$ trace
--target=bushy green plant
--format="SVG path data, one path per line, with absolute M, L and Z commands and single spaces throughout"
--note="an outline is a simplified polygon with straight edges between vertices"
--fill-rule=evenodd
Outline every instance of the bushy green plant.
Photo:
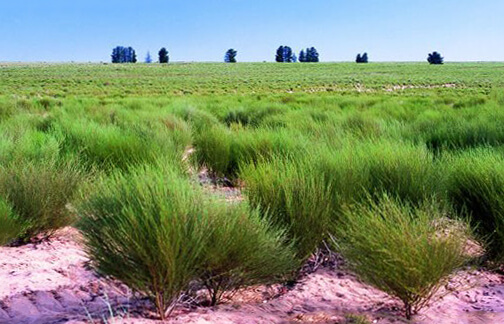
M 20 239 L 26 240 L 40 233 L 50 234 L 55 230 L 73 223 L 74 217 L 66 205 L 71 201 L 84 177 L 80 169 L 71 162 L 60 163 L 49 160 L 50 161 L 16 163 L 0 168 L 0 196 L 7 201 L 18 218 L 26 227 Z
M 179 168 L 166 164 L 154 166 L 145 166 L 130 170 L 128 174 L 117 172 L 111 178 L 102 180 L 95 193 L 85 200 L 79 208 L 81 216 L 79 226 L 84 235 L 87 249 L 94 266 L 99 273 L 117 278 L 135 290 L 144 293 L 153 300 L 160 315 L 164 319 L 168 310 L 176 301 L 181 292 L 185 291 L 192 280 L 201 279 L 209 290 L 214 304 L 226 289 L 234 289 L 245 284 L 269 282 L 291 269 L 293 262 L 291 248 L 285 244 L 282 230 L 274 230 L 266 223 L 260 222 L 256 214 L 250 214 L 246 206 L 226 206 L 210 197 L 206 196 L 184 176 L 180 172 Z
M 104 179 L 98 186 L 96 193 L 92 195 L 78 208 L 81 217 L 78 224 L 85 238 L 86 248 L 96 270 L 103 275 L 115 277 L 133 289 L 145 293 L 154 302 L 161 318 L 165 319 L 167 310 L 176 300 L 181 292 L 187 288 L 190 281 L 196 277 L 196 270 L 202 259 L 204 247 L 209 230 L 207 211 L 202 208 L 202 202 L 189 183 L 175 168 L 168 166 L 161 170 L 146 166 L 131 171 L 128 175 L 118 171 L 109 179 Z
M 465 247 L 467 236 L 467 228 L 458 224 L 452 224 L 446 220 L 447 213 L 431 200 L 416 207 L 385 195 L 377 201 L 371 198 L 366 202 L 346 209 L 339 224 L 334 227 L 333 236 L 334 247 L 348 262 L 349 267 L 366 282 L 398 298 L 404 303 L 405 314 L 408 319 L 428 302 L 448 276 L 466 262 Z
M 274 225 L 287 229 L 288 236 L 294 243 L 297 251 L 297 255 L 300 260 L 305 260 L 319 247 L 326 236 L 332 220 L 333 206 L 337 204 L 337 197 L 332 194 L 330 187 L 325 184 L 313 164 L 296 161 L 292 159 L 276 158 L 270 162 L 266 162 L 249 165 L 243 168 L 241 172 L 241 179 L 245 182 L 246 193 L 253 207 L 258 208 L 265 214 L 269 215 Z
M 278 156 L 287 156 L 302 152 L 307 145 L 306 138 L 285 130 L 277 130 L 265 128 L 260 128 L 251 130 L 238 126 L 230 130 L 221 126 L 215 126 L 196 136 L 195 141 L 196 155 L 199 163 L 206 166 L 219 176 L 225 176 L 231 179 L 235 179 L 238 175 L 240 164 L 254 163 L 262 159 L 268 159 Z
M 504 243 L 504 159 L 502 155 L 492 151 L 480 149 L 463 153 L 459 155 L 445 158 L 443 162 L 446 173 L 446 191 L 448 199 L 459 213 L 468 213 L 477 232 L 482 239 L 488 242 L 489 256 L 499 261 L 504 259 L 503 247 Z
M 199 277 L 204 285 L 208 290 L 211 298 L 211 305 L 215 305 L 222 297 L 226 291 L 233 291 L 246 285 L 269 284 L 282 279 L 284 275 L 289 274 L 299 266 L 293 248 L 286 241 L 285 231 L 271 226 L 267 219 L 262 218 L 256 209 L 251 211 L 249 206 L 243 203 L 227 205 L 221 203 L 213 205 L 209 243 L 205 245 L 204 256 Z
M 436 182 L 437 170 L 433 162 L 433 155 L 426 148 L 408 143 L 401 143 L 377 140 L 368 141 L 349 141 L 340 148 L 336 149 L 321 146 L 314 152 L 308 155 L 309 164 L 315 164 L 314 168 L 340 199 L 342 204 L 349 204 L 367 199 L 368 195 L 380 194 L 386 192 L 403 200 L 414 203 L 420 202 L 426 197 L 432 196 L 438 189 L 438 183 Z
M 17 217 L 13 211 L 11 206 L 4 200 L 0 198 L 0 246 L 7 244 L 11 242 L 21 236 L 25 228 L 25 224 Z

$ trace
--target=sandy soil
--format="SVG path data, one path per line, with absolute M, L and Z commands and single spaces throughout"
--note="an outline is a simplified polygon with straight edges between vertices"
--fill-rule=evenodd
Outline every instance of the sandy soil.
M 140 323 L 151 324 L 160 322 L 148 319 L 150 314 L 144 300 L 134 298 L 125 285 L 98 278 L 87 266 L 88 261 L 79 243 L 80 237 L 75 229 L 65 228 L 47 242 L 11 248 L 0 247 L 0 323 L 104 323 Z M 385 294 L 359 282 L 355 277 L 343 270 L 322 268 L 305 278 L 290 291 L 281 286 L 249 288 L 237 294 L 220 306 L 212 308 L 182 306 L 176 309 L 169 323 L 342 323 L 346 313 L 364 314 L 374 323 L 404 323 L 400 316 L 400 303 Z M 433 303 L 416 317 L 414 323 L 433 323 L 504 323 L 504 276 L 483 271 L 466 271 L 458 274 L 443 290 Z

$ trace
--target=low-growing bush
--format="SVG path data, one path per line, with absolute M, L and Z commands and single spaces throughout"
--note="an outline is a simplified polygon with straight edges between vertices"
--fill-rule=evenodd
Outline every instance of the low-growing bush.
M 253 207 L 258 208 L 265 214 L 269 215 L 274 225 L 287 229 L 288 237 L 294 242 L 297 252 L 297 257 L 302 261 L 306 259 L 319 247 L 326 236 L 332 220 L 333 206 L 337 204 L 337 197 L 332 194 L 331 189 L 324 182 L 318 171 L 313 164 L 282 158 L 277 158 L 272 161 L 245 166 L 241 172 L 241 179 L 245 182 L 246 193 Z
M 475 229 L 481 239 L 488 243 L 488 250 L 490 258 L 500 261 L 504 260 L 504 159 L 502 155 L 488 150 L 480 149 L 463 153 L 453 157 L 448 157 L 443 160 L 446 172 L 446 193 L 450 202 L 459 213 L 468 213 Z
M 251 130 L 238 126 L 230 130 L 221 126 L 215 126 L 196 136 L 194 141 L 196 150 L 196 156 L 199 164 L 205 165 L 218 176 L 225 176 L 231 179 L 235 179 L 238 174 L 240 165 L 248 163 L 254 163 L 263 159 L 270 159 L 277 156 L 284 156 L 293 155 L 304 151 L 308 145 L 306 139 L 291 131 L 262 128 Z
M 13 211 L 11 206 L 7 202 L 0 198 L 0 246 L 5 245 L 13 241 L 19 237 L 22 236 L 25 226 L 21 220 L 17 217 Z
M 177 167 L 165 166 L 145 166 L 130 170 L 128 174 L 118 172 L 98 185 L 97 192 L 84 201 L 78 209 L 81 216 L 79 226 L 84 235 L 87 249 L 94 266 L 99 273 L 119 279 L 133 289 L 143 293 L 152 299 L 162 319 L 193 280 L 200 279 L 209 290 L 213 303 L 217 302 L 225 289 L 234 289 L 245 284 L 268 282 L 291 270 L 293 259 L 290 246 L 286 245 L 281 231 L 271 229 L 267 224 L 261 222 L 253 212 L 250 216 L 245 206 L 222 206 L 220 202 L 204 195 L 198 187 L 192 185 L 187 178 L 181 174 Z
M 463 265 L 466 260 L 465 245 L 467 238 L 467 230 L 465 226 L 454 224 L 447 220 L 447 213 L 431 200 L 416 207 L 389 197 L 385 195 L 377 201 L 370 197 L 367 202 L 349 208 L 343 213 L 341 221 L 334 227 L 333 236 L 334 247 L 348 262 L 349 267 L 366 282 L 398 298 L 404 303 L 405 315 L 408 319 L 425 305 L 451 273 Z
M 55 230 L 73 223 L 74 218 L 67 205 L 73 198 L 83 177 L 83 172 L 71 162 L 60 162 L 50 161 L 31 162 L 12 164 L 0 168 L 0 196 L 11 206 L 13 211 L 25 226 L 21 240 L 24 241 L 38 234 L 42 233 L 49 235 Z
M 204 250 L 204 258 L 199 276 L 204 286 L 208 289 L 211 299 L 211 305 L 218 303 L 226 291 L 233 291 L 246 285 L 268 284 L 282 280 L 288 274 L 301 265 L 296 261 L 294 249 L 286 241 L 285 231 L 271 226 L 267 219 L 262 218 L 256 209 L 251 211 L 247 204 L 229 205 L 220 203 L 213 206 L 209 241 Z
M 314 164 L 313 168 L 339 198 L 340 204 L 350 204 L 361 201 L 366 200 L 368 195 L 380 195 L 385 192 L 411 203 L 417 203 L 437 193 L 438 189 L 437 176 L 437 169 L 433 162 L 433 156 L 426 148 L 408 143 L 399 143 L 387 141 L 371 141 L 350 141 L 338 149 L 333 149 L 322 146 L 317 150 L 308 155 L 306 164 Z M 336 211 L 338 206 L 333 206 Z

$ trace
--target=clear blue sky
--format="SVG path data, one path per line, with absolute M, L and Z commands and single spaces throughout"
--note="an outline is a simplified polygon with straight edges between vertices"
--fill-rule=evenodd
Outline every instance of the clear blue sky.
M 112 48 L 117 45 L 133 46 L 142 61 L 148 49 L 155 55 L 161 46 L 166 46 L 173 61 L 221 61 L 225 50 L 232 47 L 238 49 L 238 61 L 272 61 L 277 47 L 283 44 L 291 46 L 297 54 L 302 47 L 314 46 L 319 50 L 322 61 L 352 61 L 358 52 L 368 51 L 371 61 L 423 61 L 429 51 L 438 50 L 450 61 L 504 61 L 504 0 L 306 0 L 302 1 L 292 0 L 109 0 L 0 0 L 0 61 L 109 61 Z

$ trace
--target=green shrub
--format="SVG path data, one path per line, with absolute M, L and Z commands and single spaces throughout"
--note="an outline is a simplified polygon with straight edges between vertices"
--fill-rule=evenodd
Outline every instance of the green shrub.
M 26 227 L 20 239 L 24 241 L 40 233 L 50 234 L 57 229 L 72 224 L 74 217 L 66 206 L 73 198 L 83 177 L 81 172 L 72 162 L 58 163 L 51 161 L 42 161 L 11 164 L 0 169 L 0 196 L 7 201 L 21 222 L 26 223 Z
M 230 130 L 221 126 L 215 126 L 195 137 L 196 155 L 199 165 L 205 165 L 218 176 L 225 176 L 231 179 L 235 179 L 238 175 L 240 164 L 253 163 L 263 159 L 268 159 L 278 156 L 286 156 L 302 152 L 308 144 L 305 138 L 290 131 L 261 128 L 251 130 L 238 126 Z
M 7 202 L 0 198 L 0 246 L 5 245 L 11 242 L 21 236 L 24 230 L 25 226 L 14 213 L 11 207 Z
M 334 201 L 337 197 L 332 194 L 330 188 L 321 179 L 320 175 L 313 164 L 295 161 L 291 159 L 277 158 L 268 163 L 261 163 L 244 167 L 241 172 L 241 179 L 245 182 L 246 193 L 253 207 L 258 208 L 265 214 L 269 215 L 274 225 L 287 229 L 288 236 L 294 243 L 297 251 L 297 255 L 300 260 L 305 260 L 319 247 L 325 238 L 332 219 L 332 207 L 338 203 Z
M 342 221 L 334 227 L 333 240 L 335 247 L 348 262 L 349 267 L 368 283 L 400 299 L 404 303 L 406 316 L 409 320 L 413 314 L 423 307 L 452 272 L 463 265 L 466 259 L 465 252 L 465 243 L 467 239 L 467 230 L 464 226 L 454 225 L 446 220 L 447 213 L 438 207 L 435 203 L 428 201 L 418 207 L 384 196 L 377 201 L 370 199 L 365 203 L 346 209 L 342 216 Z
M 341 149 L 332 149 L 323 146 L 308 155 L 309 164 L 315 164 L 314 168 L 332 189 L 335 195 L 339 196 L 341 204 L 350 204 L 361 201 L 366 200 L 368 195 L 380 194 L 386 192 L 403 200 L 413 203 L 420 202 L 438 192 L 437 169 L 433 162 L 433 155 L 423 147 L 407 143 L 400 143 L 388 141 L 348 141 Z
M 281 280 L 285 274 L 289 274 L 299 266 L 294 257 L 294 251 L 291 246 L 287 245 L 284 231 L 275 229 L 265 219 L 261 218 L 257 210 L 251 211 L 247 204 L 242 203 L 237 205 L 214 204 L 209 243 L 205 245 L 204 260 L 201 267 L 200 279 L 211 295 L 211 305 L 215 305 L 226 291 L 232 291 L 246 285 L 269 284 Z
M 81 217 L 78 224 L 84 236 L 87 251 L 97 271 L 104 275 L 114 277 L 122 281 L 134 290 L 145 293 L 155 304 L 160 315 L 163 320 L 168 307 L 173 304 L 181 292 L 187 288 L 190 281 L 196 277 L 196 270 L 202 259 L 204 244 L 208 237 L 209 225 L 201 201 L 187 180 L 179 175 L 178 171 L 169 166 L 162 170 L 156 170 L 151 167 L 147 166 L 131 171 L 128 175 L 118 172 L 98 185 L 95 193 L 78 208 Z
M 117 278 L 135 290 L 144 293 L 153 300 L 160 315 L 164 320 L 168 308 L 174 304 L 181 292 L 187 289 L 190 282 L 200 278 L 208 288 L 215 304 L 225 289 L 233 289 L 245 284 L 269 282 L 289 270 L 293 263 L 289 245 L 284 245 L 283 233 L 269 228 L 268 223 L 260 223 L 256 214 L 249 215 L 246 206 L 223 206 L 210 197 L 205 197 L 198 187 L 192 185 L 175 166 L 165 165 L 161 166 L 145 166 L 129 171 L 128 175 L 117 172 L 109 179 L 102 180 L 94 194 L 81 204 L 78 211 L 81 215 L 79 226 L 84 235 L 87 249 L 93 264 L 99 273 Z
M 488 242 L 489 254 L 491 258 L 500 261 L 504 259 L 503 247 L 504 243 L 504 159 L 501 155 L 489 150 L 477 150 L 464 153 L 454 157 L 449 157 L 444 159 L 447 177 L 446 184 L 446 192 L 449 200 L 459 213 L 469 213 L 474 227 L 481 238 Z

